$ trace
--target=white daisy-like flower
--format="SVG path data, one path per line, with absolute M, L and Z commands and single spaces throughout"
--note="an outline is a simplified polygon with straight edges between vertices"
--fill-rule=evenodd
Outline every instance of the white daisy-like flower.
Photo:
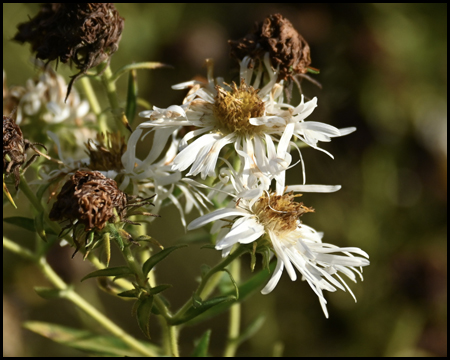
M 289 152 L 291 141 L 294 135 L 307 144 L 319 150 L 318 141 L 329 141 L 333 137 L 345 135 L 355 130 L 355 128 L 338 129 L 332 126 L 318 122 L 309 122 L 305 121 L 317 105 L 317 97 L 305 102 L 303 96 L 299 105 L 295 107 L 283 102 L 283 84 L 277 82 L 277 72 L 272 70 L 268 58 L 265 59 L 265 64 L 270 76 L 268 83 L 259 90 L 263 69 L 258 69 L 255 75 L 253 69 L 248 69 L 249 57 L 242 61 L 240 74 L 241 80 L 239 85 L 234 84 L 230 85 L 225 84 L 222 79 L 214 79 L 212 75 L 212 61 L 208 62 L 208 84 L 192 81 L 173 86 L 176 89 L 192 88 L 182 105 L 173 105 L 166 109 L 155 108 L 150 111 L 141 112 L 140 116 L 150 119 L 141 124 L 139 128 L 154 127 L 162 128 L 184 126 L 192 126 L 197 129 L 187 133 L 181 143 L 181 150 L 174 160 L 174 169 L 183 171 L 189 168 L 188 176 L 200 174 L 203 179 L 215 175 L 215 170 L 220 151 L 228 144 L 234 144 L 235 150 L 246 162 L 245 170 L 264 175 L 267 164 L 278 164 L 278 172 L 282 178 L 290 160 Z M 279 143 L 275 151 L 271 150 L 274 143 Z
M 361 267 L 369 265 L 368 255 L 361 249 L 354 247 L 340 247 L 322 242 L 322 234 L 301 222 L 299 218 L 302 214 L 313 210 L 300 203 L 294 201 L 293 191 L 309 192 L 328 192 L 337 191 L 341 186 L 307 185 L 295 185 L 287 188 L 285 193 L 271 193 L 260 187 L 242 190 L 238 184 L 235 188 L 239 193 L 235 196 L 237 201 L 230 207 L 216 210 L 195 220 L 188 225 L 188 230 L 195 229 L 213 221 L 219 220 L 213 226 L 211 232 L 219 231 L 216 249 L 222 250 L 223 256 L 227 256 L 235 244 L 248 244 L 261 239 L 268 241 L 277 258 L 277 264 L 270 280 L 261 292 L 266 295 L 275 288 L 285 268 L 292 281 L 297 279 L 296 269 L 308 283 L 318 297 L 326 318 L 328 315 L 323 290 L 332 291 L 347 289 L 356 301 L 355 297 L 340 274 L 347 276 L 351 280 L 356 282 L 356 274 L 362 279 L 362 271 Z M 232 222 L 231 228 L 225 225 Z

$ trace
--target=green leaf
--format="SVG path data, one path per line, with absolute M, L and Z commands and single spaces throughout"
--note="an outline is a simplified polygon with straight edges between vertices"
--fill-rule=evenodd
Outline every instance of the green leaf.
M 87 352 L 90 354 L 112 356 L 128 357 L 129 356 L 142 356 L 144 355 L 131 348 L 119 338 L 112 336 L 100 336 L 89 331 L 85 330 L 80 330 L 54 324 L 34 321 L 24 323 L 25 328 L 42 336 L 63 345 Z M 155 357 L 159 355 L 157 347 L 146 342 L 141 342 L 142 345 L 148 349 L 149 353 L 153 352 Z
M 205 301 L 200 305 L 196 304 L 196 306 L 192 306 L 179 318 L 175 318 L 171 321 L 171 325 L 177 325 L 182 324 L 199 316 L 209 310 L 218 306 L 225 303 L 233 304 L 236 300 L 235 296 L 231 295 L 228 296 L 222 296 L 213 298 Z
M 156 286 L 150 289 L 150 293 L 151 295 L 155 295 L 160 293 L 172 287 L 174 285 L 166 284 L 161 284 L 163 285 Z
M 239 302 L 243 302 L 246 298 L 252 294 L 257 290 L 260 290 L 270 277 L 276 265 L 276 260 L 270 264 L 269 269 L 265 269 L 252 276 L 251 278 L 239 286 Z M 221 313 L 229 309 L 235 302 L 224 302 L 214 307 L 191 319 L 186 325 L 193 325 L 201 322 L 216 316 Z M 233 290 L 224 295 L 230 295 L 235 292 Z
M 35 224 L 34 220 L 29 218 L 17 216 L 13 216 L 15 217 L 3 218 L 3 222 L 17 226 L 32 232 L 36 232 Z
M 47 241 L 46 233 L 44 227 L 44 212 L 42 212 L 36 216 L 34 220 L 34 223 L 36 231 L 42 240 Z
M 134 273 L 130 268 L 125 266 L 120 266 L 122 267 L 115 267 L 98 270 L 91 273 L 87 275 L 81 279 L 81 282 L 87 279 L 95 277 L 110 276 L 116 276 L 124 277 L 122 276 L 134 275 Z
M 136 71 L 137 70 L 133 69 L 129 72 L 128 85 L 127 100 L 125 112 L 127 118 L 130 123 L 131 124 L 132 124 L 136 114 L 137 102 L 138 91 L 138 87 L 136 75 Z
M 68 290 L 62 290 L 53 288 L 39 287 L 34 287 L 34 289 L 39 296 L 45 299 L 51 299 L 64 298 L 67 291 Z
M 143 295 L 138 301 L 136 313 L 136 317 L 140 328 L 146 337 L 150 339 L 150 318 L 151 312 L 153 305 L 153 296 Z
M 149 272 L 153 269 L 154 266 L 165 258 L 172 252 L 178 249 L 183 247 L 187 247 L 187 245 L 179 245 L 167 248 L 152 256 L 144 263 L 142 268 L 144 276 L 147 276 Z
M 132 298 L 138 298 L 140 293 L 140 290 L 138 289 L 134 289 L 126 291 L 117 294 L 117 296 L 121 297 Z
M 207 357 L 208 355 L 208 351 L 210 339 L 211 331 L 209 328 L 202 336 L 195 347 L 193 353 L 192 351 L 191 357 Z
M 137 63 L 129 64 L 124 66 L 118 70 L 116 72 L 109 81 L 113 82 L 117 81 L 117 79 L 128 71 L 142 69 L 151 69 L 149 70 L 160 68 L 172 68 L 172 66 L 157 62 L 140 62 L 142 63 Z

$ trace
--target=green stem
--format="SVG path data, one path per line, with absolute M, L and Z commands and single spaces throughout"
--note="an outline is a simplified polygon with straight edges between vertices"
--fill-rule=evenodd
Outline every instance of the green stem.
M 3 247 L 20 256 L 37 264 L 39 268 L 50 282 L 58 289 L 63 290 L 64 297 L 73 303 L 95 320 L 110 333 L 116 336 L 133 349 L 143 355 L 148 356 L 157 356 L 158 354 L 154 351 L 148 348 L 132 337 L 97 310 L 79 295 L 57 275 L 49 265 L 44 257 L 37 259 L 32 252 L 4 237 L 3 240 Z
M 171 356 L 179 357 L 178 344 L 178 332 L 175 326 L 170 325 L 170 321 L 172 320 L 172 315 L 165 304 L 158 295 L 154 295 L 154 304 L 163 318 L 160 320 L 163 331 L 163 342 L 166 355 Z M 148 290 L 150 290 L 150 285 L 148 279 L 144 276 L 141 265 L 136 261 L 129 247 L 125 247 L 123 250 L 124 257 L 129 267 L 133 270 L 136 275 L 139 286 Z
M 246 247 L 240 246 L 222 261 L 214 267 L 209 270 L 207 274 L 203 277 L 201 282 L 196 292 L 199 297 L 203 299 L 212 292 L 217 284 L 221 274 L 215 274 L 221 271 L 234 260 L 247 251 Z M 173 320 L 182 317 L 185 312 L 192 306 L 192 301 L 190 298 L 180 309 L 173 317 Z M 210 286 L 207 287 L 207 285 L 210 280 L 212 280 L 214 287 Z
M 103 113 L 99 102 L 90 80 L 88 76 L 83 76 L 79 81 L 84 91 L 85 96 L 89 103 L 92 110 L 96 116 L 98 121 L 99 132 L 106 133 L 108 129 L 106 121 L 107 119 L 105 113 Z
M 61 290 L 64 290 L 64 297 L 70 301 L 86 313 L 93 319 L 99 323 L 106 330 L 113 335 L 119 338 L 133 349 L 143 355 L 148 356 L 157 356 L 156 353 L 142 344 L 137 340 L 129 335 L 123 330 L 101 313 L 78 294 L 60 278 L 48 264 L 44 258 L 40 258 L 38 264 L 39 267 L 44 274 L 52 283 L 56 287 Z
M 3 238 L 3 247 L 8 250 L 30 261 L 35 261 L 36 259 L 35 255 L 29 250 L 14 242 L 4 237 Z
M 170 355 L 174 357 L 179 357 L 178 340 L 178 336 L 179 334 L 178 329 L 176 326 L 172 326 L 168 325 L 167 328 L 168 335 L 167 335 L 170 348 Z
M 238 339 L 240 329 L 241 313 L 241 303 L 236 303 L 231 307 L 230 312 L 229 327 L 227 343 L 225 348 L 224 357 L 234 357 L 236 353 L 239 344 L 236 340 Z M 239 283 L 240 279 L 240 272 L 241 268 L 240 259 L 235 259 L 237 260 L 230 264 L 230 271 L 236 283 Z
M 115 83 L 113 80 L 113 75 L 109 64 L 105 69 L 102 75 L 102 81 L 105 88 L 106 92 L 110 105 L 113 116 L 115 120 L 115 129 L 120 131 L 123 135 L 128 136 L 129 134 L 126 130 L 127 125 L 131 132 L 131 128 L 129 128 L 128 122 L 125 115 L 123 109 L 119 105 L 119 101 L 117 95 L 117 91 Z

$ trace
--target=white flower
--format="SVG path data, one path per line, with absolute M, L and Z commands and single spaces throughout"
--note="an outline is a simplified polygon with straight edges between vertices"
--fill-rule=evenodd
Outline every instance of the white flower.
M 79 95 L 74 88 L 66 102 L 65 100 L 67 85 L 64 79 L 59 75 L 50 67 L 46 67 L 41 61 L 37 61 L 36 66 L 42 67 L 43 71 L 39 77 L 38 81 L 31 79 L 27 80 L 26 86 L 19 91 L 16 87 L 14 91 L 19 97 L 19 103 L 17 109 L 17 118 L 16 122 L 19 124 L 37 116 L 41 119 L 50 124 L 56 124 L 65 121 L 69 121 L 73 123 L 81 121 L 89 112 L 89 103 L 85 100 L 81 100 Z
M 271 278 L 262 291 L 263 294 L 268 294 L 275 288 L 285 268 L 292 281 L 297 279 L 296 269 L 308 283 L 318 297 L 326 318 L 328 315 L 323 290 L 336 291 L 336 289 L 347 290 L 355 297 L 339 273 L 343 274 L 356 283 L 356 274 L 362 278 L 360 267 L 369 265 L 368 256 L 365 252 L 358 248 L 350 247 L 341 248 L 331 244 L 322 243 L 322 235 L 310 227 L 301 223 L 299 216 L 313 210 L 297 202 L 293 201 L 295 196 L 291 193 L 280 194 L 268 192 L 260 187 L 242 190 L 235 186 L 237 191 L 241 190 L 236 196 L 237 201 L 234 206 L 214 211 L 195 220 L 188 225 L 189 230 L 198 228 L 210 222 L 218 220 L 213 226 L 212 232 L 219 231 L 216 249 L 222 250 L 223 256 L 227 256 L 235 244 L 246 244 L 251 243 L 261 238 L 269 241 L 272 250 L 277 258 L 277 264 Z M 330 192 L 338 190 L 340 186 L 308 185 L 296 185 L 287 188 L 287 191 L 301 191 Z M 231 221 L 231 228 L 223 227 Z
M 141 124 L 140 128 L 151 127 L 162 128 L 184 126 L 193 126 L 197 129 L 187 133 L 181 143 L 180 153 L 174 159 L 174 169 L 183 171 L 189 168 L 188 176 L 200 174 L 203 179 L 209 176 L 214 176 L 217 160 L 222 149 L 229 144 L 233 144 L 236 151 L 243 159 L 245 171 L 253 173 L 257 176 L 278 175 L 277 181 L 284 183 L 285 171 L 292 160 L 289 153 L 291 141 L 294 135 L 310 146 L 319 149 L 317 141 L 329 141 L 332 137 L 345 135 L 352 132 L 354 128 L 340 129 L 317 122 L 304 122 L 317 105 L 317 97 L 305 103 L 303 97 L 297 108 L 283 102 L 283 85 L 277 82 L 277 72 L 272 70 L 268 58 L 265 59 L 265 64 L 270 77 L 269 82 L 258 91 L 263 71 L 259 69 L 255 75 L 253 69 L 248 69 L 249 57 L 241 62 L 241 84 L 226 85 L 221 79 L 214 79 L 212 75 L 212 63 L 208 62 L 208 83 L 204 84 L 195 80 L 174 86 L 175 89 L 192 88 L 181 106 L 173 105 L 166 109 L 154 108 L 154 110 L 141 112 L 140 116 L 150 119 Z M 256 78 L 250 86 L 254 74 Z M 278 143 L 276 149 L 274 143 Z

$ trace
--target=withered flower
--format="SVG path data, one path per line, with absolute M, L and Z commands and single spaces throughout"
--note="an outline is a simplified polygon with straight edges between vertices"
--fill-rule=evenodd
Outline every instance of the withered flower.
M 38 145 L 46 149 L 44 145 L 39 143 L 32 143 L 28 140 L 23 138 L 22 132 L 20 128 L 11 117 L 3 115 L 3 174 L 7 176 L 14 173 L 15 181 L 15 188 L 18 188 L 20 181 L 20 174 L 19 172 L 20 168 L 25 162 L 27 158 L 26 151 L 30 148 L 36 152 L 24 166 L 23 171 L 25 172 L 35 159 L 41 155 L 47 158 L 50 158 L 48 156 L 40 152 L 35 146 Z
M 160 216 L 138 210 L 145 205 L 153 205 L 149 200 L 153 197 L 145 199 L 139 197 L 129 196 L 120 190 L 115 181 L 106 177 L 98 171 L 79 170 L 71 176 L 63 186 L 49 214 L 51 220 L 60 222 L 68 221 L 68 225 L 64 227 L 61 233 L 68 229 L 73 231 L 73 239 L 76 246 L 75 254 L 79 248 L 79 237 L 85 237 L 87 253 L 105 239 L 105 234 L 109 244 L 110 235 L 123 248 L 123 238 L 131 240 L 131 235 L 122 229 L 126 223 L 140 225 L 127 219 L 127 216 L 138 215 Z M 107 262 L 109 263 L 109 254 Z
M 120 220 L 126 218 L 127 208 L 127 196 L 123 191 L 119 190 L 115 181 L 106 177 L 98 171 L 87 171 L 79 170 L 64 184 L 49 214 L 50 219 L 54 221 L 59 221 L 68 220 L 72 225 L 76 222 L 84 225 L 86 232 L 95 228 L 100 230 L 103 229 L 108 221 L 115 222 L 116 213 Z
M 71 77 L 67 92 L 67 97 L 75 80 L 90 69 L 105 61 L 109 61 L 113 53 L 117 51 L 124 25 L 124 21 L 112 3 L 46 3 L 41 6 L 40 12 L 33 18 L 18 26 L 18 32 L 13 39 L 22 43 L 29 42 L 32 48 L 32 52 L 36 52 L 36 57 L 48 62 L 55 60 L 75 65 L 79 72 Z
M 272 66 L 275 68 L 279 67 L 278 81 L 290 79 L 299 74 L 305 74 L 313 69 L 308 66 L 311 64 L 310 51 L 309 46 L 305 39 L 296 31 L 291 22 L 278 13 L 274 15 L 270 15 L 263 21 L 255 24 L 254 28 L 244 37 L 235 41 L 229 40 L 231 51 L 231 56 L 241 61 L 245 56 L 250 56 L 254 61 L 258 62 L 263 60 L 265 53 L 269 53 Z

